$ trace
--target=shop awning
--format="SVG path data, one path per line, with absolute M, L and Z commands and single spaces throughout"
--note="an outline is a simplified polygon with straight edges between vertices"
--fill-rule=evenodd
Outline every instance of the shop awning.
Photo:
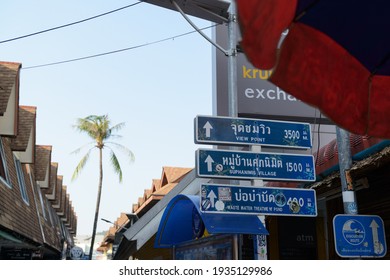
M 268 234 L 268 232 L 260 220 L 258 216 L 250 215 L 226 214 L 218 214 L 204 213 L 200 212 L 199 207 L 200 200 L 199 196 L 179 194 L 170 201 L 165 210 L 159 225 L 155 241 L 155 248 L 168 248 L 186 241 L 195 239 L 198 225 L 196 217 L 200 217 L 207 231 L 211 234 L 255 234 L 259 235 L 264 234 Z

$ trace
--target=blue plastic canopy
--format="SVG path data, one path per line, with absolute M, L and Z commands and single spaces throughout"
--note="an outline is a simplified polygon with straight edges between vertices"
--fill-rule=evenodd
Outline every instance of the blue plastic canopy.
M 196 234 L 199 230 L 196 220 L 199 216 L 209 234 L 254 234 L 259 235 L 264 234 L 268 235 L 268 232 L 258 217 L 254 215 L 224 214 L 216 214 L 200 212 L 199 207 L 200 200 L 199 196 L 180 194 L 173 198 L 166 207 L 159 225 L 155 241 L 155 248 L 169 248 L 186 241 L 192 240 L 197 238 Z

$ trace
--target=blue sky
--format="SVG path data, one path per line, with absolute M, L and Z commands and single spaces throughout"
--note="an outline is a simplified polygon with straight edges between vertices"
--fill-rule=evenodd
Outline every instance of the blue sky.
M 199 147 L 194 144 L 193 120 L 196 115 L 212 115 L 212 46 L 197 33 L 115 54 L 74 62 L 38 68 L 22 69 L 20 83 L 20 105 L 37 106 L 37 145 L 53 145 L 52 161 L 60 163 L 58 174 L 64 176 L 63 183 L 67 188 L 78 218 L 78 234 L 91 234 L 95 207 L 98 172 L 97 157 L 92 157 L 86 168 L 76 181 L 71 182 L 72 172 L 86 149 L 76 156 L 70 152 L 90 142 L 87 136 L 80 134 L 72 127 L 78 118 L 94 114 L 99 115 L 108 114 L 113 124 L 125 122 L 126 126 L 119 133 L 124 137 L 115 140 L 131 149 L 135 155 L 135 163 L 129 164 L 122 156 L 120 159 L 124 173 L 124 181 L 121 185 L 109 165 L 105 165 L 103 197 L 101 202 L 100 217 L 113 221 L 123 212 L 131 212 L 132 205 L 145 190 L 151 187 L 152 179 L 160 179 L 163 166 L 195 167 L 195 150 Z M 35 36 L 0 44 L 0 61 L 20 62 L 26 68 L 33 66 L 87 56 L 150 43 L 194 31 L 180 14 L 145 3 L 137 5 L 97 19 Z M 22 0 L 18 1 L 4 1 L 0 11 L 1 41 L 77 21 L 128 5 L 137 1 L 74 0 L 60 1 L 41 0 L 33 1 Z M 207 21 L 193 19 L 200 28 L 213 25 Z M 106 230 L 111 225 L 99 220 L 98 230 Z M 204 32 L 211 36 L 211 29 Z

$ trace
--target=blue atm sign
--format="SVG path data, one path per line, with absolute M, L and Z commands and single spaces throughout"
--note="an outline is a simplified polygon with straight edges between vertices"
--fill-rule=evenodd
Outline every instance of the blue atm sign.
M 197 164 L 197 174 L 201 177 L 224 178 L 247 179 L 251 180 L 256 179 L 290 181 L 315 181 L 315 176 L 314 159 L 312 155 L 294 154 L 270 153 L 260 153 L 224 150 L 217 150 L 199 149 L 196 156 Z
M 283 121 L 275 121 L 259 119 L 236 118 L 220 117 L 197 116 L 195 120 L 195 143 L 200 144 L 215 144 L 238 145 L 255 145 L 308 149 L 312 147 L 311 133 L 310 124 L 304 123 Z

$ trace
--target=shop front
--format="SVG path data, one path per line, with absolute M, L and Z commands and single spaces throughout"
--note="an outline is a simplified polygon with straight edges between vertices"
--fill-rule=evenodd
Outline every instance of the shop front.
M 261 249 L 265 247 L 265 235 L 269 234 L 258 216 L 251 215 L 203 213 L 199 209 L 200 198 L 196 195 L 187 195 L 179 194 L 172 199 L 167 206 L 161 219 L 154 243 L 154 248 L 172 248 L 172 259 L 211 260 L 223 260 L 256 259 L 261 258 L 261 253 L 265 257 L 266 251 Z

